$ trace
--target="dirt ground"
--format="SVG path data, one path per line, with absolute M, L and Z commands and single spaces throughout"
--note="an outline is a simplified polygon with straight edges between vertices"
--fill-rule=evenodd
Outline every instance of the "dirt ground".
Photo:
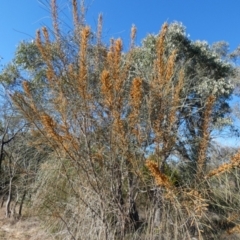
M 23 214 L 23 216 L 20 220 L 16 220 L 12 218 L 6 218 L 5 215 L 5 207 L 1 208 L 0 209 L 0 240 L 52 240 L 57 239 L 52 236 L 50 236 L 41 228 L 39 219 L 36 217 L 30 217 L 26 215 L 28 214 Z M 221 240 L 240 240 L 240 234 L 232 234 L 230 235 L 226 233 L 225 233 L 218 239 Z M 191 239 L 195 239 L 197 238 L 193 238 Z
M 45 233 L 43 229 L 41 229 L 39 220 L 35 217 L 28 217 L 24 216 L 19 220 L 10 219 L 5 217 L 5 208 L 3 207 L 4 208 L 0 208 L 0 240 L 17 240 L 15 239 L 22 240 L 51 240 L 54 238 L 51 238 Z

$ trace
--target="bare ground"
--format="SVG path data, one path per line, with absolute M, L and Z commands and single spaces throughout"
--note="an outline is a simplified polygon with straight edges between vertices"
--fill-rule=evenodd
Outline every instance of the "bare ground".
M 5 215 L 5 208 L 0 208 L 0 240 L 17 240 L 15 239 L 22 240 L 51 240 L 54 238 L 50 238 L 44 231 L 41 227 L 40 225 L 40 221 L 35 217 L 28 217 L 24 216 L 19 220 L 15 220 L 11 218 L 6 218 Z

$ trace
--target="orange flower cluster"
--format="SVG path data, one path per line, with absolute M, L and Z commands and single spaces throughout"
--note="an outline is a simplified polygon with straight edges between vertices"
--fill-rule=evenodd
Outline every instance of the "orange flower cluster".
M 79 93 L 83 99 L 87 99 L 91 96 L 87 93 L 87 75 L 88 71 L 87 66 L 87 51 L 88 39 L 90 35 L 90 28 L 87 26 L 83 28 L 81 32 L 81 39 L 79 57 L 80 58 L 79 67 L 80 71 L 78 75 L 78 87 Z
M 199 148 L 198 159 L 197 161 L 198 165 L 197 173 L 199 178 L 202 175 L 204 166 L 206 161 L 206 154 L 207 148 L 209 141 L 209 125 L 211 114 L 212 108 L 215 101 L 215 100 L 214 96 L 210 95 L 207 100 L 206 104 L 206 108 L 204 114 L 203 122 L 202 127 L 202 137 Z
M 54 69 L 51 60 L 49 48 L 50 48 L 50 44 L 49 35 L 46 27 L 43 27 L 42 30 L 44 34 L 45 42 L 45 44 L 42 43 L 41 36 L 41 32 L 38 30 L 36 34 L 36 44 L 43 58 L 47 65 L 47 77 L 50 82 L 52 82 L 55 78 L 56 80 Z
M 168 27 L 167 23 L 164 23 L 163 27 L 162 25 L 162 29 L 157 43 L 157 59 L 158 73 L 161 79 L 164 79 L 165 71 L 164 54 L 165 47 L 164 46 L 165 37 L 168 29 Z
M 103 70 L 102 74 L 101 75 L 101 89 L 102 93 L 105 97 L 105 104 L 109 107 L 111 107 L 113 103 L 112 89 L 112 85 L 109 72 L 107 70 Z
M 134 78 L 130 92 L 130 106 L 132 107 L 132 111 L 129 117 L 130 124 L 133 128 L 136 123 L 138 117 L 141 104 L 142 98 L 142 80 L 139 78 Z
M 196 190 L 192 189 L 194 190 L 188 191 L 183 191 L 184 194 L 187 199 L 187 200 L 182 203 L 182 204 L 185 208 L 187 211 L 190 216 L 191 214 L 192 209 L 194 211 L 194 215 L 199 216 L 197 217 L 202 217 L 203 215 L 208 209 L 209 204 L 207 203 L 206 199 L 203 198 L 201 194 L 201 193 Z
M 29 99 L 31 96 L 29 85 L 30 84 L 26 81 L 23 81 L 22 84 L 24 91 L 26 94 Z
M 55 130 L 56 124 L 54 121 L 48 114 L 44 113 L 40 116 L 43 126 L 44 124 L 44 127 L 46 131 L 53 139 L 58 140 L 59 140 L 59 136 L 56 132 Z
M 210 171 L 206 177 L 207 178 L 214 176 L 217 176 L 221 174 L 222 173 L 227 172 L 235 168 L 240 168 L 240 151 L 239 151 L 231 158 L 230 163 L 225 163 L 219 166 L 218 168 L 211 171 Z
M 78 29 L 79 20 L 78 11 L 77 0 L 72 0 L 73 12 L 73 22 L 74 20 L 75 29 Z
M 152 176 L 153 176 L 155 180 L 157 185 L 160 186 L 165 187 L 167 189 L 172 189 L 173 187 L 172 183 L 169 181 L 168 177 L 159 171 L 158 165 L 154 162 L 150 160 L 147 160 L 145 165 L 146 165 L 149 170 L 150 171 Z
M 51 11 L 53 23 L 54 33 L 57 40 L 58 43 L 60 40 L 60 32 L 58 20 L 57 7 L 56 0 L 51 0 Z

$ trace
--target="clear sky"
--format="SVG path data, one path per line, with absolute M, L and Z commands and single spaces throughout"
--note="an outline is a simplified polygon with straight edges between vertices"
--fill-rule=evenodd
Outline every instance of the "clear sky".
M 95 30 L 97 23 L 98 14 L 102 13 L 104 18 L 103 33 L 103 39 L 106 43 L 112 37 L 116 38 L 121 37 L 128 47 L 129 36 L 131 25 L 135 24 L 138 30 L 137 39 L 138 44 L 148 33 L 158 33 L 162 24 L 166 21 L 170 23 L 174 21 L 182 22 L 192 40 L 206 40 L 211 44 L 214 42 L 224 40 L 230 43 L 230 50 L 234 50 L 240 43 L 240 0 L 86 0 L 87 10 L 86 20 L 89 25 Z M 34 39 L 36 30 L 44 25 L 51 26 L 49 6 L 50 0 L 0 0 L 0 56 L 3 58 L 0 64 L 5 64 L 13 58 L 16 47 L 20 41 L 25 40 L 30 41 Z M 57 0 L 61 14 L 62 25 L 67 29 L 71 29 L 71 0 Z
M 205 40 L 211 43 L 222 40 L 229 42 L 231 50 L 235 49 L 240 43 L 240 0 L 124 0 L 86 0 L 87 10 L 87 23 L 94 29 L 96 29 L 98 13 L 102 12 L 104 17 L 103 36 L 104 41 L 108 41 L 110 37 L 121 37 L 128 46 L 129 34 L 132 24 L 136 24 L 138 31 L 137 42 L 139 42 L 145 37 L 147 33 L 157 33 L 164 22 L 181 21 L 186 28 L 191 40 Z M 3 57 L 2 63 L 6 63 L 13 57 L 17 44 L 22 40 L 30 40 L 34 38 L 36 29 L 44 25 L 50 26 L 50 13 L 48 9 L 45 5 L 49 5 L 50 0 L 42 0 L 42 4 L 37 0 L 0 0 L 0 56 Z M 70 0 L 58 0 L 59 8 L 64 15 L 60 15 L 63 21 L 63 25 L 68 26 L 71 24 L 70 10 Z

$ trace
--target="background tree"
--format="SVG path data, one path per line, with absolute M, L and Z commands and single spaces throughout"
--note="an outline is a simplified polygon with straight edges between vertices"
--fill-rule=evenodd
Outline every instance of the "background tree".
M 179 134 L 175 148 L 185 159 L 192 162 L 196 162 L 197 158 L 197 150 L 199 142 L 202 137 L 202 133 L 201 129 L 203 122 L 204 107 L 209 94 L 212 93 L 215 98 L 215 102 L 212 115 L 212 129 L 216 128 L 221 128 L 228 125 L 231 125 L 229 99 L 233 90 L 233 85 L 230 80 L 234 78 L 234 68 L 228 61 L 223 59 L 223 55 L 226 54 L 226 43 L 224 50 L 222 45 L 217 47 L 217 43 L 211 47 L 205 42 L 197 41 L 193 42 L 188 39 L 184 27 L 178 23 L 174 23 L 170 25 L 166 34 L 166 41 L 165 54 L 167 58 L 173 49 L 177 49 L 176 65 L 183 68 L 185 73 L 185 79 L 180 102 L 181 107 L 178 113 L 178 120 L 176 124 Z M 157 35 L 148 35 L 143 41 L 141 47 L 135 49 L 134 61 L 132 68 L 133 74 L 140 75 L 147 85 L 151 81 L 151 77 L 154 73 L 153 69 L 154 61 L 157 57 L 155 51 Z
M 39 151 L 35 148 L 30 146 L 28 141 L 25 139 L 31 138 L 28 132 L 28 125 L 24 119 L 20 115 L 10 101 L 8 93 L 2 89 L 1 111 L 1 148 L 0 161 L 1 165 L 0 192 L 2 198 L 1 203 L 1 208 L 6 200 L 6 216 L 18 218 L 22 215 L 22 210 L 24 199 L 28 198 L 31 192 L 30 185 L 35 175 L 37 169 L 36 165 L 40 162 Z

